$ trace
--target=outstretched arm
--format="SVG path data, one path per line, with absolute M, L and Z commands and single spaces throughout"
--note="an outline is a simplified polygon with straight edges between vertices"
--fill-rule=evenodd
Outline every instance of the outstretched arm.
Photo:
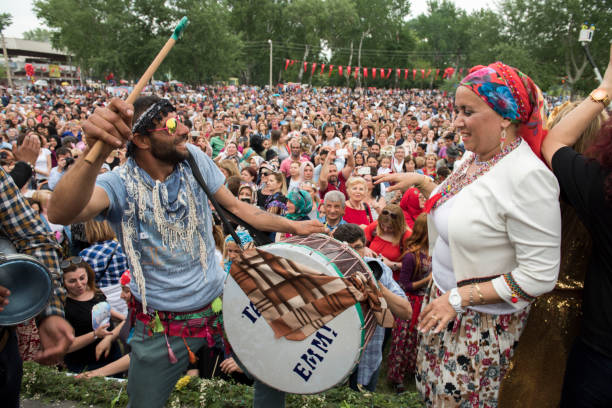
M 292 221 L 284 217 L 269 213 L 245 202 L 238 200 L 226 187 L 222 186 L 214 195 L 215 199 L 224 207 L 228 210 L 256 228 L 263 231 L 284 232 L 296 235 L 308 235 L 314 233 L 325 233 L 325 227 L 318 220 L 300 221 Z

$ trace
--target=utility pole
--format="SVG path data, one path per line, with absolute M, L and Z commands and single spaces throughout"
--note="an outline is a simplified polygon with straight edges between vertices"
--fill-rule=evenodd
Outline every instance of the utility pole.
M 272 83 L 273 59 L 273 44 L 271 39 L 269 39 L 268 42 L 270 46 L 269 61 L 269 85 L 271 91 L 272 89 Z

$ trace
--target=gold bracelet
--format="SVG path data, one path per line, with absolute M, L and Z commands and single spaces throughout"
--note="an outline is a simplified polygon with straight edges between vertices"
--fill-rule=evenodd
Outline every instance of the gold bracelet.
M 481 292 L 479 287 L 478 283 L 476 283 L 474 284 L 477 290 L 479 297 L 481 306 L 485 304 L 484 297 Z
M 473 300 L 473 294 L 474 284 L 472 284 L 471 286 L 470 284 L 469 299 L 469 306 L 473 306 L 474 305 Z

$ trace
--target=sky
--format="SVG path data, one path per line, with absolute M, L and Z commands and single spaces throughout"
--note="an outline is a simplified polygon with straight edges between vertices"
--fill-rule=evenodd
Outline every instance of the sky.
M 23 32 L 39 27 L 43 27 L 32 10 L 33 0 L 0 0 L 0 13 L 9 12 L 13 17 L 13 24 L 7 28 L 3 34 L 7 37 L 14 37 L 21 38 Z M 469 12 L 482 8 L 490 8 L 492 0 L 452 0 L 455 4 L 459 3 L 459 7 L 464 9 Z M 412 16 L 416 16 L 426 11 L 426 0 L 413 0 L 411 5 L 412 11 Z

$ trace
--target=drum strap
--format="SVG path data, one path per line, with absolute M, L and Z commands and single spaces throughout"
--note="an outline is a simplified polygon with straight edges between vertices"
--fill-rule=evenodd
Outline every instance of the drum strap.
M 232 237 L 239 246 L 242 246 L 242 242 L 236 233 L 234 228 L 230 223 L 229 217 L 231 221 L 246 228 L 249 232 L 257 245 L 264 245 L 272 242 L 269 234 L 260 231 L 236 215 L 228 211 L 222 206 L 218 202 L 207 186 L 202 176 L 199 168 L 192 154 L 189 152 L 187 160 L 192 170 L 194 176 L 206 194 L 216 211 L 222 222 L 224 228 Z

